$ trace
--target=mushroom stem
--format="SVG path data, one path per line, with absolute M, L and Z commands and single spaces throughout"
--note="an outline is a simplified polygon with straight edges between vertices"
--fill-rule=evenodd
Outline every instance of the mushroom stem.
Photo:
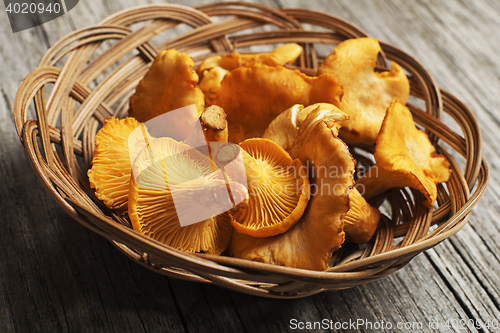
M 234 181 L 243 185 L 247 185 L 246 171 L 243 159 L 243 152 L 237 144 L 226 143 L 222 145 L 217 147 L 217 152 L 213 157 L 213 161 Z
M 204 130 L 205 137 L 207 142 L 227 142 L 228 138 L 228 131 L 226 118 L 226 114 L 222 108 L 216 105 L 213 105 L 206 108 L 203 112 L 200 118 L 201 124 Z
M 368 242 L 372 237 L 376 230 L 381 214 L 379 210 L 366 202 L 366 201 L 357 189 L 354 188 L 349 191 L 350 208 L 344 219 L 344 230 L 346 234 L 346 240 L 351 240 L 358 244 L 362 244 Z
M 218 106 L 214 105 L 206 108 L 203 112 L 200 117 L 200 122 L 202 126 L 205 139 L 206 143 L 207 143 L 208 151 L 212 166 L 212 170 L 215 171 L 214 158 L 217 154 L 217 150 L 219 149 L 221 145 L 215 145 L 210 143 L 217 142 L 227 142 L 228 138 L 228 130 L 227 126 L 226 115 L 223 109 Z

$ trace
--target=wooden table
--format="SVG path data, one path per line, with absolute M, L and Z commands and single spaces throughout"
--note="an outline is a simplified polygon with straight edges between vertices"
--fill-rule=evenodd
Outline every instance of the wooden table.
M 10 30 L 4 7 L 0 7 L 0 209 L 1 222 L 0 243 L 0 332 L 273 332 L 292 331 L 302 322 L 329 321 L 346 324 L 361 318 L 375 325 L 406 323 L 406 329 L 370 329 L 368 324 L 359 327 L 359 331 L 440 332 L 456 331 L 446 325 L 472 320 L 481 326 L 493 321 L 497 328 L 469 328 L 471 332 L 500 331 L 500 229 L 499 214 L 500 198 L 498 169 L 500 132 L 500 2 L 487 0 L 464 1 L 458 0 L 417 1 L 399 0 L 308 0 L 262 0 L 258 2 L 277 7 L 302 7 L 328 12 L 353 22 L 373 37 L 397 46 L 419 59 L 433 74 L 440 86 L 456 95 L 475 112 L 483 131 L 485 156 L 491 168 L 490 187 L 474 210 L 468 225 L 450 239 L 417 257 L 401 270 L 379 281 L 344 291 L 326 292 L 304 299 L 289 301 L 258 298 L 228 291 L 209 285 L 186 282 L 162 276 L 132 263 L 103 238 L 89 231 L 68 217 L 43 188 L 27 159 L 15 131 L 11 112 L 15 94 L 20 81 L 34 68 L 49 46 L 74 29 L 96 23 L 109 14 L 148 0 L 81 0 L 77 7 L 67 14 L 42 26 L 14 34 Z M 194 5 L 200 2 L 176 0 L 179 4 Z M 440 329 L 429 328 L 429 322 L 438 322 Z

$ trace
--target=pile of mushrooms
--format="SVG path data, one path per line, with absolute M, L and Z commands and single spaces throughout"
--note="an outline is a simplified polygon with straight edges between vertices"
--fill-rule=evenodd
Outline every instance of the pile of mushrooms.
M 268 53 L 218 55 L 205 59 L 195 73 L 193 59 L 173 49 L 160 52 L 130 101 L 130 117 L 123 120 L 109 118 L 97 135 L 93 163 L 87 175 L 97 197 L 109 208 L 128 215 L 135 231 L 183 251 L 222 254 L 272 264 L 311 270 L 326 270 L 333 253 L 346 242 L 361 244 L 369 242 L 376 232 L 381 215 L 379 209 L 367 202 L 392 188 L 411 187 L 425 196 L 425 207 L 431 208 L 437 196 L 437 185 L 450 178 L 450 164 L 436 150 L 425 133 L 416 128 L 411 113 L 405 106 L 409 93 L 409 81 L 400 66 L 392 61 L 390 71 L 377 73 L 374 66 L 381 46 L 375 39 L 361 38 L 341 42 L 320 66 L 315 77 L 285 67 L 301 56 L 302 48 L 296 44 L 283 45 Z M 375 163 L 366 174 L 354 177 L 356 162 L 349 150 L 355 146 L 368 147 L 374 152 Z

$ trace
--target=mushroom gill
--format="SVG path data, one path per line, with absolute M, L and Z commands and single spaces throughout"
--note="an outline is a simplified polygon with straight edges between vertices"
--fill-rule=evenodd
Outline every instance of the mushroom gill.
M 143 148 L 153 139 L 149 134 L 144 126 L 133 118 L 118 119 L 110 117 L 104 121 L 103 127 L 97 133 L 95 139 L 95 148 L 92 163 L 92 168 L 87 171 L 91 188 L 95 188 L 95 193 L 97 198 L 103 201 L 107 208 L 123 211 L 127 209 L 128 201 L 129 181 L 131 173 L 131 163 Z
M 220 254 L 227 246 L 232 229 L 228 216 L 224 212 L 232 207 L 227 188 L 226 182 L 219 169 L 213 172 L 211 162 L 209 158 L 190 146 L 176 141 L 170 138 L 161 138 L 151 142 L 150 146 L 138 155 L 133 166 L 133 176 L 130 181 L 129 214 L 134 230 L 180 250 L 188 252 L 202 252 L 214 254 Z M 243 201 L 247 199 L 248 193 L 245 187 L 239 183 L 231 182 L 231 188 L 237 189 L 233 193 L 240 196 Z
M 255 237 L 268 237 L 283 233 L 290 229 L 301 217 L 309 200 L 309 182 L 304 165 L 297 159 L 293 160 L 283 149 L 273 142 L 265 139 L 248 139 L 240 144 L 242 150 L 249 195 L 248 208 L 238 210 L 233 216 L 233 226 L 238 232 Z
M 277 47 L 270 52 L 266 53 L 248 54 L 242 54 L 235 52 L 230 54 L 213 56 L 205 59 L 199 67 L 198 72 L 201 76 L 209 70 L 213 68 L 218 67 L 230 71 L 242 66 L 251 66 L 257 64 L 272 66 L 291 64 L 299 57 L 302 52 L 302 47 L 294 43 L 282 45 Z

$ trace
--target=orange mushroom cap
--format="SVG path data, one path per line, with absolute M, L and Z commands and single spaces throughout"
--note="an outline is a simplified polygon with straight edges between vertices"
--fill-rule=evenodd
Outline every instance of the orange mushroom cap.
M 133 96 L 130 101 L 130 106 L 129 115 L 141 122 L 145 122 L 167 112 L 191 105 L 195 104 L 199 117 L 204 109 L 204 96 L 200 88 L 196 86 L 199 79 L 198 75 L 192 69 L 194 62 L 187 54 L 178 52 L 174 49 L 162 50 L 157 56 L 146 75 L 139 83 Z
M 409 96 L 410 87 L 406 75 L 397 63 L 391 62 L 391 71 L 379 73 L 374 71 L 376 64 L 377 56 L 381 49 L 377 40 L 370 38 L 358 38 L 346 40 L 337 45 L 331 54 L 327 57 L 318 70 L 317 76 L 328 73 L 334 76 L 344 86 L 344 95 L 342 100 L 343 110 L 350 116 L 349 120 L 343 123 L 340 136 L 346 143 L 373 145 L 375 142 L 388 106 L 395 97 L 405 104 Z
M 240 67 L 225 75 L 219 91 L 206 100 L 208 105 L 218 105 L 224 109 L 228 117 L 228 123 L 230 130 L 229 139 L 233 142 L 239 142 L 252 137 L 261 137 L 271 121 L 283 111 L 295 104 L 309 105 L 321 102 L 330 103 L 340 108 L 342 95 L 342 88 L 332 75 L 327 74 L 316 77 L 310 77 L 298 71 L 285 68 L 281 66 L 271 67 L 264 65 L 256 65 L 249 67 Z
M 298 58 L 302 52 L 302 47 L 294 43 L 291 43 L 283 45 L 277 47 L 270 52 L 266 53 L 250 54 L 242 54 L 235 52 L 225 55 L 212 56 L 204 60 L 198 69 L 198 73 L 201 75 L 207 70 L 217 67 L 230 71 L 242 66 L 251 66 L 257 64 L 272 66 L 284 65 L 293 63 Z
M 240 145 L 242 149 L 248 187 L 249 197 L 248 208 L 239 210 L 233 216 L 233 226 L 238 232 L 255 237 L 268 237 L 283 233 L 290 229 L 301 217 L 309 200 L 309 182 L 306 171 L 303 165 L 298 159 L 294 160 L 290 158 L 289 154 L 275 143 L 261 138 L 244 140 Z
M 225 75 L 236 68 L 243 66 L 251 66 L 257 64 L 273 66 L 283 65 L 293 63 L 302 52 L 302 47 L 296 44 L 291 43 L 276 47 L 271 53 L 264 53 L 243 55 L 238 53 L 233 53 L 225 55 L 209 57 L 203 61 L 198 70 L 201 77 L 200 84 L 200 88 L 204 94 L 207 101 L 214 99 L 221 87 L 221 83 Z
M 340 128 L 340 123 L 350 118 L 336 106 L 328 103 L 317 103 L 307 107 L 297 104 L 282 112 L 269 124 L 262 137 L 275 142 L 284 149 L 288 151 L 297 145 L 298 137 L 305 131 L 312 128 L 321 121 L 325 121 L 329 123 L 334 134 L 337 135 Z

